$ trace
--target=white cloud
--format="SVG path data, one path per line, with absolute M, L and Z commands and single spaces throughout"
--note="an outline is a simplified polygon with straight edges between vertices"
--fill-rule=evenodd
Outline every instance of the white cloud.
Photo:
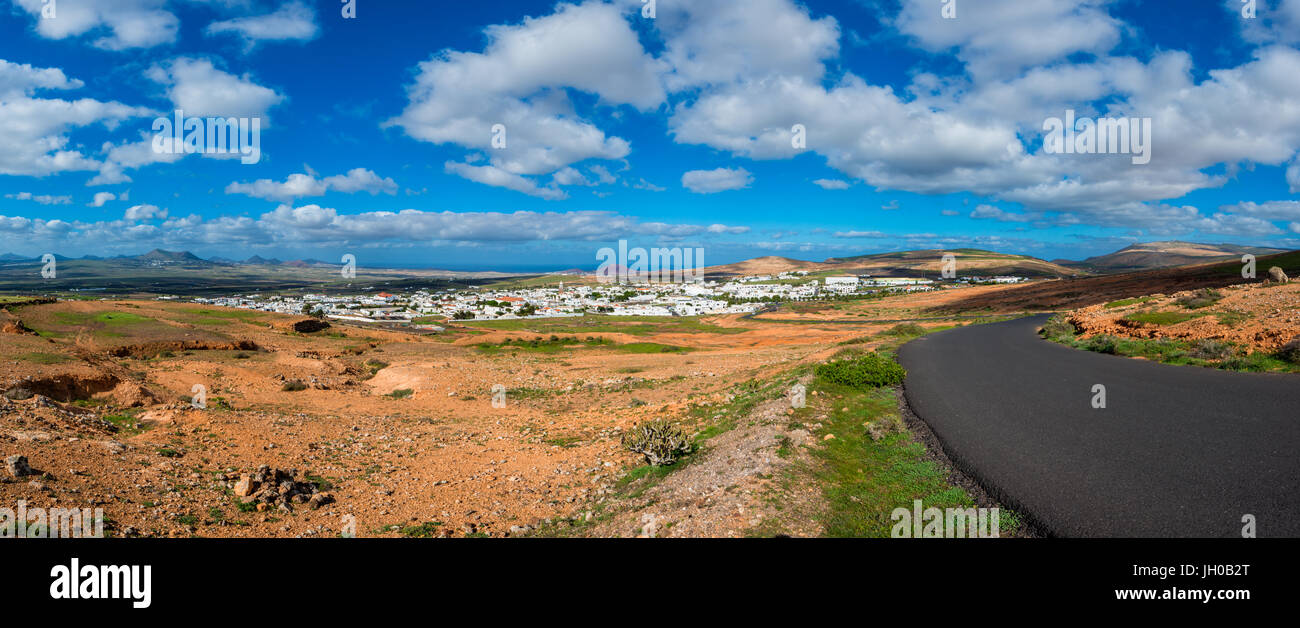
M 1002 222 L 1029 222 L 1034 218 L 1025 214 L 1008 212 L 998 207 L 986 204 L 980 204 L 970 214 L 970 218 L 975 219 L 990 219 Z
M 87 98 L 72 100 L 35 97 L 39 90 L 74 90 L 84 86 L 80 80 L 70 79 L 58 68 L 41 68 L 0 60 L 0 174 L 27 176 L 44 176 L 66 171 L 93 170 L 101 166 L 97 160 L 84 154 L 70 144 L 69 131 L 99 124 L 110 130 L 125 120 L 146 115 L 149 110 L 113 102 L 103 102 Z
M 749 172 L 742 168 L 720 168 L 713 170 L 699 170 L 686 172 L 682 177 L 681 182 L 684 187 L 697 194 L 711 194 L 726 191 L 747 188 L 752 184 L 753 178 Z
M 44 205 L 58 205 L 69 204 L 73 201 L 70 196 L 37 195 L 27 192 L 19 192 L 21 193 L 5 194 L 5 198 L 17 200 L 21 200 L 32 201 Z
M 1293 194 L 1300 193 L 1300 158 L 1296 158 L 1287 169 L 1285 175 L 1289 188 L 1289 192 Z
M 496 25 L 485 29 L 488 43 L 483 53 L 446 50 L 420 64 L 414 84 L 408 88 L 409 104 L 402 114 L 387 124 L 400 127 L 412 138 L 438 144 L 453 144 L 487 153 L 489 169 L 471 170 L 465 163 L 447 170 L 473 180 L 543 196 L 560 197 L 552 192 L 539 192 L 536 182 L 522 178 L 553 173 L 587 159 L 618 160 L 628 156 L 631 146 L 622 138 L 609 136 L 576 113 L 565 88 L 597 95 L 600 105 L 628 105 L 648 111 L 666 98 L 657 71 L 660 65 L 644 51 L 635 33 L 617 7 L 592 0 L 579 5 L 559 4 L 555 13 L 541 18 L 527 18 L 519 25 Z M 494 126 L 505 126 L 505 147 L 493 146 Z
M 851 184 L 847 181 L 835 179 L 818 179 L 812 182 L 822 188 L 828 190 L 845 190 L 850 188 Z
M 267 111 L 284 100 L 284 96 L 272 89 L 255 83 L 249 75 L 237 76 L 216 68 L 210 59 L 180 57 L 165 63 L 152 66 L 146 73 L 147 77 L 166 88 L 168 97 L 174 107 L 182 109 L 187 117 L 261 117 L 263 131 L 268 127 Z
M 475 182 L 497 187 L 501 187 L 548 200 L 562 200 L 568 198 L 568 194 L 561 190 L 551 187 L 539 187 L 534 180 L 507 171 L 492 165 L 478 166 L 449 161 L 444 164 L 447 173 L 456 175 Z
M 341 214 L 335 209 L 312 204 L 298 207 L 284 205 L 257 217 L 223 216 L 207 219 L 194 215 L 172 218 L 167 211 L 152 205 L 140 205 L 127 209 L 122 220 L 94 222 L 73 222 L 0 216 L 0 248 L 37 244 L 63 251 L 133 251 L 143 246 L 187 249 L 215 245 L 223 248 L 285 244 L 305 245 L 320 244 L 359 246 L 394 244 L 479 244 L 494 243 L 613 242 L 620 239 L 637 238 L 653 241 L 692 238 L 707 239 L 748 232 L 748 227 L 722 224 L 704 225 L 640 221 L 636 218 L 606 211 L 550 212 L 432 212 L 413 210 L 364 212 L 359 214 Z
M 245 41 L 246 50 L 250 50 L 262 42 L 291 41 L 309 41 L 316 38 L 319 32 L 315 19 L 315 13 L 310 7 L 298 0 L 284 5 L 272 13 L 261 15 L 235 18 L 210 24 L 205 31 L 208 35 L 235 34 Z
M 1259 44 L 1293 44 L 1300 43 L 1300 0 L 1260 0 L 1254 5 L 1256 9 L 1254 18 L 1248 19 L 1242 18 L 1241 13 L 1243 6 L 1242 0 L 1223 0 L 1227 10 L 1235 23 L 1240 24 L 1242 38 L 1250 43 Z
M 87 205 L 91 207 L 102 207 L 106 202 L 116 200 L 117 196 L 113 193 L 109 192 L 100 192 L 95 194 L 94 194 L 92 202 Z
M 173 108 L 183 110 L 185 117 L 261 118 L 260 127 L 264 131 L 270 127 L 268 111 L 286 98 L 272 89 L 256 84 L 249 75 L 236 76 L 217 68 L 209 59 L 179 57 L 168 62 L 151 66 L 145 73 L 146 77 L 164 87 Z M 188 155 L 182 150 L 154 151 L 151 122 L 148 130 L 140 131 L 140 140 L 114 145 L 107 142 L 103 148 L 107 158 L 97 165 L 99 173 L 87 183 L 92 186 L 122 183 L 132 181 L 125 171 L 156 163 L 175 163 Z M 239 158 L 239 153 L 224 153 L 202 154 L 204 158 L 227 159 Z M 165 143 L 175 143 L 169 138 L 164 138 Z M 163 116 L 171 115 L 162 111 Z
M 36 32 L 44 38 L 58 40 L 90 33 L 103 34 L 92 42 L 95 46 L 110 50 L 121 50 L 151 47 L 176 41 L 179 24 L 178 18 L 165 8 L 166 0 L 62 0 L 54 5 L 56 13 L 52 18 L 42 19 L 42 11 L 48 3 L 43 0 L 15 0 L 15 4 L 35 18 Z
M 1102 54 L 1119 43 L 1122 22 L 1108 15 L 1105 9 L 1110 0 L 981 0 L 977 2 L 957 2 L 957 19 L 945 19 L 936 0 L 902 0 L 902 10 L 892 24 L 901 32 L 912 37 L 921 48 L 936 53 L 954 50 L 975 77 L 983 77 L 1008 75 L 1028 66 L 1046 64 L 1079 52 Z
M 167 209 L 161 209 L 154 205 L 143 204 L 130 207 L 124 213 L 124 219 L 129 222 L 139 222 L 166 218 L 168 214 Z
M 232 182 L 225 189 L 226 194 L 241 194 L 261 199 L 286 202 L 299 198 L 321 196 L 332 190 L 344 193 L 368 192 L 372 195 L 381 194 L 395 195 L 398 188 L 397 183 L 390 178 L 382 178 L 372 171 L 364 168 L 355 168 L 342 175 L 337 175 L 318 179 L 314 173 L 303 174 L 299 173 L 292 174 L 283 182 L 262 179 L 249 183 Z
M 838 55 L 840 30 L 837 21 L 830 17 L 813 19 L 805 8 L 784 0 L 748 0 L 744 2 L 687 2 L 659 3 L 656 25 L 664 35 L 666 42 L 663 58 L 672 66 L 666 81 L 675 91 L 697 86 L 727 84 L 739 81 L 760 80 L 769 76 L 797 77 L 813 82 L 821 79 L 825 71 L 823 61 Z

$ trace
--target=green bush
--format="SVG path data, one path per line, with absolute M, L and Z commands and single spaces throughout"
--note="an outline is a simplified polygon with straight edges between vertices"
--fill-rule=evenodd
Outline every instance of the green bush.
M 307 385 L 300 381 L 294 380 L 285 383 L 282 388 L 283 391 L 290 392 L 302 391 L 307 389 Z
M 866 353 L 852 358 L 828 362 L 817 366 L 815 375 L 828 382 L 858 388 L 873 388 L 901 384 L 906 376 L 906 370 L 891 358 L 874 353 Z
M 924 327 L 914 323 L 902 323 L 880 333 L 883 336 L 910 337 L 926 335 L 927 331 Z
M 1074 324 L 1070 321 L 1068 316 L 1061 314 L 1057 314 L 1048 319 L 1044 324 L 1041 332 L 1044 337 L 1051 340 L 1065 340 L 1072 339 L 1077 333 L 1077 329 Z
M 1108 335 L 1099 335 L 1091 338 L 1084 342 L 1083 348 L 1095 352 L 1109 354 L 1116 354 L 1118 347 L 1118 338 Z
M 1300 336 L 1287 344 L 1278 352 L 1277 357 L 1286 362 L 1293 364 L 1300 364 Z
M 1227 359 L 1238 354 L 1238 349 L 1233 343 L 1211 339 L 1201 339 L 1192 343 L 1192 347 L 1188 354 L 1192 358 L 1208 360 L 1222 360 Z
M 1193 294 L 1181 297 L 1175 303 L 1189 309 L 1200 309 L 1212 305 L 1225 297 L 1223 294 L 1216 290 L 1207 288 L 1197 291 Z
M 683 429 L 670 423 L 666 420 L 646 422 L 636 426 L 622 437 L 623 446 L 633 452 L 643 454 L 651 466 L 665 466 L 673 464 L 680 455 L 688 454 L 694 449 L 688 436 Z

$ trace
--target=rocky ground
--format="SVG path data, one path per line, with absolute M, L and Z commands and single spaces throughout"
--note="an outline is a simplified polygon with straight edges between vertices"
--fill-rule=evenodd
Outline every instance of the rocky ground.
M 1204 296 L 1204 292 L 1195 290 L 1164 294 L 1160 293 L 1083 308 L 1069 313 L 1069 319 L 1085 338 L 1100 335 L 1147 339 L 1167 338 L 1190 341 L 1208 339 L 1232 342 L 1254 352 L 1275 353 L 1294 340 L 1300 339 L 1300 282 L 1274 283 L 1241 284 L 1220 288 L 1210 295 L 1210 300 L 1216 295 L 1223 297 L 1203 307 L 1187 307 L 1196 304 L 1193 300 Z M 1164 320 L 1153 318 L 1151 314 L 1177 315 Z
M 439 337 L 339 326 L 310 332 L 291 317 L 147 301 L 36 303 L 2 312 L 10 324 L 0 346 L 0 457 L 26 460 L 0 471 L 0 505 L 103 509 L 113 536 L 513 536 L 583 518 L 619 496 L 620 480 L 645 462 L 620 446 L 622 432 L 641 421 L 664 417 L 697 431 L 711 428 L 707 409 L 726 405 L 737 389 L 822 360 L 841 342 L 879 330 L 880 326 L 805 325 L 792 335 L 787 327 L 725 317 L 703 321 L 698 329 L 679 325 L 571 334 L 577 344 L 546 346 L 550 334 L 463 328 Z M 775 433 L 787 431 L 776 408 L 761 407 L 735 431 L 721 434 L 710 451 L 731 453 L 690 467 L 668 487 L 685 486 L 709 507 L 671 527 L 700 536 L 741 535 L 754 519 L 752 502 L 775 461 L 770 454 Z M 605 527 L 611 537 L 643 532 L 638 520 Z M 494 404 L 493 386 L 505 387 L 504 404 Z M 504 345 L 540 339 L 540 349 Z

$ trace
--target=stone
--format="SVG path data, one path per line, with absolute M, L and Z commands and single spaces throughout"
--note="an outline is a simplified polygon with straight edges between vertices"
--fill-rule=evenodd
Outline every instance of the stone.
M 1279 283 L 1288 283 L 1289 279 L 1285 272 L 1279 267 L 1274 266 L 1268 270 L 1269 276 L 1271 281 Z
M 308 507 L 314 510 L 331 503 L 335 501 L 332 495 L 327 492 L 320 492 L 311 496 L 307 503 Z
M 19 401 L 29 399 L 34 396 L 34 393 L 28 389 L 21 387 L 14 387 L 5 391 L 4 397 L 10 400 Z
M 251 496 L 257 492 L 260 483 L 248 474 L 243 474 L 233 489 L 236 496 L 241 497 L 246 497 Z
M 13 477 L 21 477 L 27 475 L 34 475 L 35 473 L 30 466 L 28 460 L 25 456 L 17 455 L 6 457 L 5 463 L 8 471 Z

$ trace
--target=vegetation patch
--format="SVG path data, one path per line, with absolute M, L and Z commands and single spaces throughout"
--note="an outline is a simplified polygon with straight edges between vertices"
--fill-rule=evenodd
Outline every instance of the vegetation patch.
M 1150 312 L 1139 312 L 1126 316 L 1125 320 L 1138 323 L 1163 326 L 1175 325 L 1204 315 L 1199 313 L 1180 312 L 1172 311 L 1152 311 Z
M 877 353 L 866 353 L 850 358 L 828 362 L 817 366 L 816 371 L 817 377 L 827 382 L 862 389 L 901 384 L 906 376 L 906 370 L 891 358 Z
M 643 422 L 626 433 L 622 439 L 623 446 L 630 451 L 642 454 L 651 466 L 671 466 L 679 457 L 691 453 L 693 446 L 689 437 L 683 429 L 665 420 Z
M 1207 288 L 1199 290 L 1190 295 L 1183 296 L 1176 300 L 1177 304 L 1188 309 L 1200 309 L 1214 304 L 1223 299 L 1224 295 L 1217 290 Z

